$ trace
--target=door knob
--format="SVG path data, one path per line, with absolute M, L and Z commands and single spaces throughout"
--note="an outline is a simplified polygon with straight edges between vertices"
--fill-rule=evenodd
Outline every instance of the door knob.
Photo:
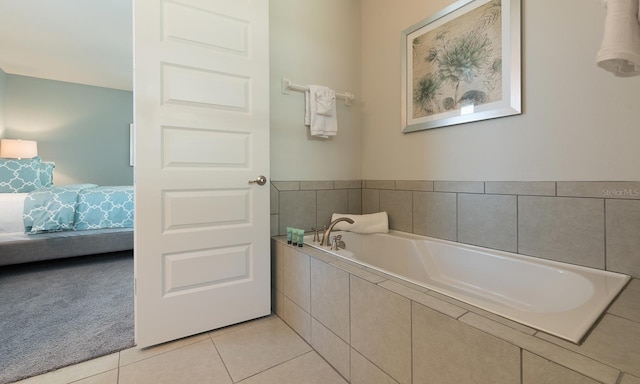
M 257 179 L 249 181 L 249 184 L 253 184 L 256 183 L 261 186 L 265 184 L 267 180 L 266 177 L 261 175 Z

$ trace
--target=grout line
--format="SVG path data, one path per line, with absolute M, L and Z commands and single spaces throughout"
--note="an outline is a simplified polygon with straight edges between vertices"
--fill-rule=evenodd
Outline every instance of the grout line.
M 456 198 L 455 214 L 456 220 L 456 237 L 455 235 L 456 240 L 454 241 L 459 242 L 459 194 L 455 192 Z
M 381 372 L 387 377 L 391 379 L 394 383 L 398 383 L 398 382 L 395 377 L 391 376 L 390 374 L 375 363 L 368 358 L 364 353 L 362 353 L 352 346 L 349 347 L 361 356 L 360 357 L 367 361 L 370 364 Z
M 411 233 L 415 233 L 415 215 L 416 217 L 414 210 L 415 212 L 415 192 L 413 191 L 409 191 L 411 194 L 411 210 L 410 208 L 411 216 Z
M 328 366 L 330 368 L 340 377 L 344 379 L 347 383 L 350 382 L 350 378 L 345 377 L 338 371 L 336 367 L 335 367 L 321 354 L 312 347 L 312 351 L 310 351 L 307 353 L 315 352 L 317 356 L 321 358 Z M 349 363 L 349 376 L 351 376 L 351 366 Z
M 414 310 L 417 303 L 410 299 L 410 314 L 409 323 L 410 327 L 409 329 L 410 337 L 409 341 L 410 341 L 410 382 L 413 383 L 414 375 L 414 344 L 413 346 L 414 337 L 413 333 L 414 327 L 413 321 L 414 315 Z
M 264 369 L 264 370 L 243 378 L 238 381 L 235 381 L 232 377 L 231 379 L 233 383 L 240 383 L 251 378 L 270 370 L 285 364 L 291 361 L 308 354 L 310 353 L 314 353 L 316 351 L 310 347 L 312 349 L 310 350 L 302 353 L 298 355 L 292 357 L 279 363 Z M 290 326 L 283 320 L 286 326 L 290 328 Z
M 227 373 L 228 377 L 230 378 L 232 382 L 235 382 L 232 377 L 227 366 L 227 365 L 221 355 L 215 342 L 210 332 L 208 335 L 216 352 Z
M 524 360 L 523 362 L 524 356 L 524 352 L 523 348 L 519 347 L 518 346 L 520 353 L 520 383 L 523 384 L 524 384 Z
M 515 253 L 518 254 L 520 250 L 519 245 L 519 234 L 520 236 L 519 227 L 519 218 L 520 214 L 519 209 L 519 202 L 520 196 L 516 194 L 516 224 L 515 222 L 516 228 L 516 249 Z
M 351 327 L 352 323 L 352 319 L 351 310 L 352 312 L 351 299 L 352 295 L 351 294 L 352 289 L 351 282 L 351 275 L 348 271 L 347 273 L 348 287 L 348 298 L 349 296 L 348 305 L 348 318 L 349 324 L 348 331 L 349 329 L 348 339 L 349 349 L 353 348 L 352 347 L 352 331 Z M 351 350 L 350 353 L 350 373 L 352 372 L 351 361 L 352 363 L 351 354 Z
M 116 380 L 116 384 L 119 384 L 120 380 L 121 368 L 120 364 L 121 362 L 121 352 L 123 351 L 119 351 L 118 354 L 117 374 Z
M 607 199 L 603 199 L 603 228 L 604 232 L 603 236 L 604 256 L 604 269 L 605 271 L 609 270 L 608 267 L 608 262 L 607 241 Z

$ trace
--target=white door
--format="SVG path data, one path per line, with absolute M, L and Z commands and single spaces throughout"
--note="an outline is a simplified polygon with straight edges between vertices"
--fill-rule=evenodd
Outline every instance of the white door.
M 269 186 L 248 182 L 269 174 L 268 0 L 134 0 L 134 91 L 136 136 L 135 207 L 136 342 L 140 348 L 270 314 Z

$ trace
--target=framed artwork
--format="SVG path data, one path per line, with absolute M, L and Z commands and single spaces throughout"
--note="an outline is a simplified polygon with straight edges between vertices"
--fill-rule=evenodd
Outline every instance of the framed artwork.
M 513 115 L 521 113 L 521 0 L 461 0 L 402 32 L 402 132 L 409 132 Z

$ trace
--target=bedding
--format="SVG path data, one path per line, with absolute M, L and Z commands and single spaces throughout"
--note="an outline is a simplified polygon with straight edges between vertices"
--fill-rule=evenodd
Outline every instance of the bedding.
M 100 187 L 90 184 L 43 188 L 29 193 L 0 193 L 0 267 L 8 265 L 129 250 L 133 249 L 133 187 Z M 29 196 L 31 196 L 30 207 L 38 212 L 42 229 L 34 228 L 36 221 L 32 221 L 30 232 L 25 234 L 24 221 L 24 212 Z M 56 215 L 41 208 L 45 206 L 61 208 Z M 53 225 L 56 220 L 67 223 L 60 227 Z M 111 227 L 103 229 L 90 229 L 98 226 Z M 36 214 L 31 214 L 27 220 L 33 220 Z M 80 207 L 80 211 L 69 208 Z M 61 230 L 62 226 L 70 230 Z M 118 216 L 123 221 L 117 221 Z M 70 209 L 64 211 L 65 206 Z
M 94 184 L 76 184 L 54 187 L 40 188 L 28 194 L 24 202 L 24 228 L 26 233 L 33 234 L 74 230 L 82 230 L 108 228 L 133 228 L 133 186 L 111 187 L 100 187 Z
M 55 166 L 55 162 L 51 162 L 41 161 L 39 167 L 39 177 L 42 187 L 49 187 L 53 185 L 53 174 Z
M 16 159 L 0 158 L 0 193 L 18 193 L 29 192 L 41 187 L 42 185 L 40 178 L 40 158 L 36 157 L 31 159 Z
M 41 188 L 28 194 L 24 204 L 24 229 L 26 233 L 32 234 L 57 231 L 72 230 L 74 225 L 74 221 L 78 198 L 78 194 L 81 189 L 96 187 L 96 184 L 78 184 L 58 187 L 51 187 Z
M 31 159 L 10 159 L 0 158 L 0 266 L 63 258 L 129 250 L 133 249 L 133 186 L 104 187 L 93 184 L 83 184 L 60 186 L 53 186 L 53 174 L 56 163 L 43 161 L 38 157 Z
M 75 215 L 75 230 L 81 230 L 108 228 L 129 228 L 133 227 L 133 188 L 129 186 L 100 186 L 79 191 L 78 204 Z

